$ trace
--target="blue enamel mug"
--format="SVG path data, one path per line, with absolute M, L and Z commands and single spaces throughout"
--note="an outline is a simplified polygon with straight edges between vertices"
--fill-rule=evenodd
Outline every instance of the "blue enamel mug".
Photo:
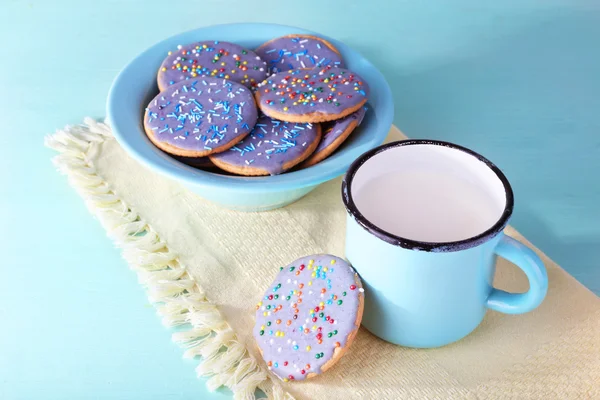
M 488 309 L 510 314 L 519 314 L 533 310 L 541 303 L 547 292 L 548 281 L 544 264 L 533 251 L 503 233 L 513 210 L 513 192 L 507 178 L 494 164 L 475 152 L 451 143 L 429 140 L 406 140 L 382 145 L 361 155 L 349 168 L 342 185 L 342 196 L 348 214 L 346 233 L 346 256 L 362 278 L 366 290 L 362 325 L 383 340 L 408 347 L 431 348 L 446 345 L 465 337 L 479 325 Z M 528 277 L 530 289 L 524 293 L 511 293 L 492 287 L 497 255 L 517 265 Z

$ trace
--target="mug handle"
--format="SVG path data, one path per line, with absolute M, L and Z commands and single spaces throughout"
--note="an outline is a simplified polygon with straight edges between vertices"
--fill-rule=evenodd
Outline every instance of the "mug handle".
M 530 289 L 524 293 L 510 293 L 499 289 L 493 288 L 487 300 L 487 308 L 504 313 L 511 314 L 519 314 L 528 312 L 536 308 L 543 300 L 547 292 L 548 286 L 548 279 L 546 270 L 542 261 L 533 251 L 518 241 L 502 233 L 502 237 L 494 251 L 499 256 L 504 258 L 519 267 L 526 275 L 529 281 Z

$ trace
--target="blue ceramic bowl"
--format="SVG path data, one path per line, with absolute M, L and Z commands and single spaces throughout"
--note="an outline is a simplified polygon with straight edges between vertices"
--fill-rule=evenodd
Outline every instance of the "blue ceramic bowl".
M 382 74 L 366 59 L 346 45 L 317 33 L 298 28 L 275 24 L 244 23 L 211 26 L 176 35 L 153 46 L 139 55 L 122 70 L 114 81 L 109 93 L 107 103 L 107 114 L 115 136 L 119 143 L 130 155 L 149 168 L 178 181 L 201 196 L 227 208 L 244 211 L 263 211 L 284 206 L 297 200 L 311 191 L 319 184 L 341 175 L 358 156 L 383 142 L 392 124 L 394 107 L 391 91 Z M 341 53 L 349 69 L 358 73 L 370 86 L 369 108 L 362 124 L 332 156 L 312 167 L 275 176 L 257 177 L 237 177 L 202 171 L 183 164 L 161 151 L 152 144 L 144 132 L 142 119 L 145 107 L 158 92 L 156 81 L 157 70 L 167 53 L 178 45 L 204 40 L 220 40 L 234 42 L 251 49 L 271 39 L 293 33 L 301 33 L 318 35 L 331 42 Z

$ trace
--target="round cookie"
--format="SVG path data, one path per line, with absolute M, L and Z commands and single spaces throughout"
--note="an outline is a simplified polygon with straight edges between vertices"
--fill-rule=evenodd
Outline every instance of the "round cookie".
M 359 277 L 349 264 L 339 257 L 323 254 L 318 254 L 301 258 L 282 268 L 272 284 L 256 307 L 256 322 L 253 333 L 261 353 L 269 369 L 276 375 L 285 381 L 310 378 L 324 372 L 339 360 L 351 344 L 361 323 L 364 301 L 364 291 Z
M 361 123 L 366 112 L 366 106 L 359 109 L 359 110 L 339 120 L 327 122 L 323 124 L 324 135 L 321 141 L 313 154 L 304 161 L 300 166 L 302 169 L 316 164 L 330 156 L 350 135 Z
M 184 80 L 194 79 L 198 77 L 205 76 L 228 79 L 242 84 L 248 87 L 254 86 L 267 77 L 267 64 L 254 52 L 236 44 L 222 41 L 202 41 L 183 46 L 178 46 L 176 51 L 170 52 L 159 68 L 157 79 L 159 90 L 163 91 L 169 86 Z
M 326 67 L 322 69 L 304 70 L 296 70 L 278 73 L 268 78 L 259 84 L 255 94 L 257 104 L 263 113 L 275 119 L 291 122 L 298 122 L 313 123 L 330 121 L 342 118 L 356 111 L 366 103 L 369 89 L 365 81 L 355 73 L 346 69 Z
M 160 149 L 170 154 L 187 157 L 199 157 L 223 151 L 233 146 L 251 131 L 257 119 L 257 110 L 250 90 L 241 84 L 222 79 L 204 77 L 193 80 L 183 81 L 173 85 L 157 95 L 149 104 L 143 118 L 145 131 L 150 140 Z
M 290 123 L 274 120 L 266 116 L 262 116 L 258 120 L 251 133 L 230 149 L 221 153 L 210 156 L 210 160 L 218 167 L 232 173 L 249 176 L 270 175 L 276 175 L 286 171 L 303 161 L 314 152 L 321 138 L 321 126 L 317 124 Z
M 329 65 L 337 67 L 344 67 L 343 60 L 338 50 L 329 42 L 321 38 L 311 35 L 293 34 L 273 39 L 263 44 L 254 51 L 267 63 L 269 74 L 296 69 L 312 69 Z

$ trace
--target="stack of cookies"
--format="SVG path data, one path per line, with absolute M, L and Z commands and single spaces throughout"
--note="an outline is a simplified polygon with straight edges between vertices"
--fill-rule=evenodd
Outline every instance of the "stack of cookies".
M 344 62 L 338 50 L 323 38 L 307 35 L 290 35 L 270 40 L 253 51 L 233 43 L 218 41 L 205 41 L 179 47 L 170 53 L 159 68 L 157 79 L 160 92 L 147 106 L 143 121 L 146 134 L 157 147 L 187 164 L 203 169 L 219 169 L 235 174 L 249 176 L 274 175 L 283 173 L 293 168 L 309 167 L 325 159 L 335 151 L 361 122 L 365 114 L 369 87 L 359 75 L 344 68 Z

